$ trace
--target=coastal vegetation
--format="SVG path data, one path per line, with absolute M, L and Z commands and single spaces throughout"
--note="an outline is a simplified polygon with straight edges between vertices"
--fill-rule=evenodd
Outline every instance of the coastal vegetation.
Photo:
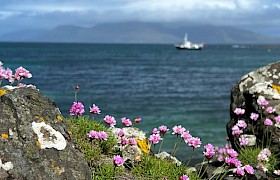
M 234 114 L 239 117 L 231 130 L 231 134 L 234 138 L 234 142 L 228 142 L 222 147 L 216 147 L 211 144 L 203 143 L 199 137 L 195 137 L 186 128 L 181 125 L 175 125 L 171 128 L 164 125 L 152 128 L 148 135 L 144 132 L 137 128 L 137 124 L 146 122 L 139 117 L 134 117 L 134 122 L 126 117 L 121 118 L 121 124 L 113 116 L 109 115 L 102 116 L 100 108 L 94 104 L 89 108 L 90 116 L 84 116 L 85 108 L 82 102 L 78 102 L 77 98 L 79 87 L 75 85 L 74 92 L 74 102 L 70 109 L 70 117 L 66 119 L 72 130 L 68 132 L 75 139 L 87 162 L 91 170 L 92 179 L 179 179 L 183 180 L 190 179 L 222 179 L 227 176 L 234 176 L 241 179 L 245 178 L 249 179 L 257 173 L 255 172 L 260 172 L 270 178 L 278 177 L 280 173 L 278 169 L 279 159 L 279 153 L 270 149 L 272 133 L 268 129 L 273 125 L 279 126 L 280 122 L 280 115 L 276 114 L 275 110 L 263 96 L 259 96 L 257 102 L 260 107 L 259 112 L 249 112 L 250 116 L 250 120 L 243 118 L 246 109 L 238 108 L 234 109 Z M 0 62 L 0 81 L 5 80 L 12 85 L 17 80 L 17 87 L 24 88 L 26 85 L 22 83 L 23 78 L 32 78 L 31 72 L 22 67 L 17 68 L 14 75 L 11 69 L 3 67 L 3 63 Z M 185 164 L 176 159 L 176 151 L 182 146 L 186 146 L 192 149 L 192 153 L 188 155 L 189 159 Z M 199 164 L 194 168 L 189 166 L 192 159 L 193 152 L 200 146 L 204 146 L 204 151 L 200 153 L 204 158 L 203 162 Z M 170 152 L 161 152 L 165 136 L 174 136 L 174 149 Z M 255 131 L 255 125 L 264 124 L 267 128 L 259 131 Z M 219 165 L 209 172 L 211 168 L 217 161 Z M 256 139 L 256 134 L 262 135 L 261 141 Z M 0 96 L 5 95 L 5 90 L 0 90 Z M 2 138 L 6 138 L 7 134 L 1 134 Z M 245 132 L 252 132 L 246 135 Z

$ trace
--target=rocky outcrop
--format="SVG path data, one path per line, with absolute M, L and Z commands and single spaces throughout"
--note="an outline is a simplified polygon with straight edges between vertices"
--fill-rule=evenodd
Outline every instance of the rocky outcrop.
M 90 171 L 83 155 L 76 146 L 70 130 L 55 103 L 45 96 L 37 89 L 31 86 L 23 87 L 19 88 L 10 86 L 0 87 L 0 131 L 1 135 L 0 140 L 0 179 L 27 179 L 31 180 L 36 179 L 56 179 L 79 180 L 91 179 Z
M 280 152 L 280 128 L 279 124 L 273 119 L 280 114 L 280 96 L 279 92 L 280 88 L 280 61 L 260 68 L 255 71 L 249 73 L 242 77 L 240 81 L 234 86 L 231 92 L 230 117 L 231 118 L 227 125 L 227 132 L 232 145 L 235 149 L 239 149 L 234 145 L 234 137 L 232 134 L 232 127 L 236 124 L 238 120 L 243 120 L 247 123 L 247 127 L 243 130 L 243 134 L 254 135 L 256 136 L 256 143 L 261 144 L 270 144 L 270 150 L 276 152 Z M 245 109 L 245 113 L 241 115 L 237 115 L 234 111 L 236 108 L 240 108 Z M 273 124 L 272 126 L 263 124 L 266 118 L 272 119 Z M 255 113 L 259 115 L 257 120 L 250 119 L 251 113 Z M 257 102 L 263 99 L 265 99 L 268 101 L 268 105 L 262 105 Z M 266 109 L 270 106 L 275 108 L 275 112 L 269 113 Z

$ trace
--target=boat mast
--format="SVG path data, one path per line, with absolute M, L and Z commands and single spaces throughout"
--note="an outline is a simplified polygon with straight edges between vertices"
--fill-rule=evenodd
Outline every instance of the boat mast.
M 184 42 L 187 42 L 188 40 L 188 33 L 185 33 Z

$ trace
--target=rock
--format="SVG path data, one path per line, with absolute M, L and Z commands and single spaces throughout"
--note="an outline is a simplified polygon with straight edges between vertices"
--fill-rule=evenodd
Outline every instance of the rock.
M 180 166 L 182 163 L 175 157 L 170 155 L 170 154 L 166 152 L 162 152 L 158 154 L 155 154 L 155 158 L 156 157 L 160 159 L 166 159 L 175 164 L 178 166 Z
M 279 92 L 280 88 L 280 61 L 260 68 L 257 70 L 249 73 L 242 77 L 240 81 L 233 87 L 231 93 L 230 116 L 230 120 L 227 125 L 227 132 L 228 136 L 233 148 L 238 149 L 234 143 L 234 137 L 232 134 L 232 128 L 240 119 L 245 120 L 247 124 L 247 128 L 243 129 L 243 134 L 254 135 L 256 136 L 256 143 L 261 145 L 264 136 L 264 144 L 269 144 L 270 135 L 271 138 L 270 150 L 274 152 L 280 152 L 280 128 L 278 127 L 279 123 L 275 123 L 274 117 L 280 114 L 280 96 Z M 240 108 L 245 109 L 245 114 L 241 115 L 237 115 L 233 112 L 236 108 Z M 251 113 L 256 113 L 260 115 L 257 121 L 253 121 L 249 118 Z M 273 122 L 274 126 L 265 126 L 264 123 L 265 118 L 270 118 Z M 264 98 L 270 103 L 266 106 L 259 105 L 257 101 Z M 268 106 L 274 107 L 276 111 L 270 114 L 265 111 Z
M 124 160 L 126 161 L 129 160 L 133 162 L 140 156 L 142 155 L 142 151 L 140 145 L 139 147 L 139 142 L 146 142 L 146 133 L 139 129 L 134 127 L 126 127 L 122 128 L 111 128 L 111 130 L 115 136 L 116 139 L 118 144 L 115 148 L 121 152 Z M 121 143 L 121 139 L 122 138 L 117 135 L 118 133 L 121 129 L 123 130 L 124 134 L 122 137 L 128 140 L 131 138 L 133 138 L 137 141 L 137 145 L 135 145 L 131 146 L 130 144 L 126 145 L 122 145 Z M 148 144 L 144 143 L 145 144 L 148 146 Z M 149 147 L 147 150 L 149 151 Z
M 37 89 L 31 86 L 21 88 L 9 86 L 1 87 L 0 104 L 0 131 L 1 135 L 0 140 L 0 156 L 1 162 L 0 171 L 1 179 L 27 179 L 31 180 L 36 179 L 49 179 L 56 180 L 60 179 L 75 180 L 80 180 L 91 179 L 91 173 L 82 153 L 77 148 L 68 125 L 65 121 L 55 103 L 48 98 Z

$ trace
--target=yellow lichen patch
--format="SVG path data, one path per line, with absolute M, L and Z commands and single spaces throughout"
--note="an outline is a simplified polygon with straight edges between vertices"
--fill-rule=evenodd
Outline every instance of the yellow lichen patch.
M 59 115 L 58 114 L 57 119 L 58 121 L 62 121 L 63 119 L 63 117 Z
M 65 171 L 63 167 L 62 168 L 58 166 L 57 165 L 56 170 L 59 176 L 60 174 L 61 176 L 61 172 L 62 173 Z
M 7 139 L 9 137 L 8 134 L 3 133 L 2 135 L 1 133 L 1 135 L 3 139 Z
M 6 94 L 6 90 L 0 89 L 0 97 Z
M 280 95 L 280 86 L 279 86 L 272 84 L 272 88 L 275 89 Z
M 56 123 L 62 121 L 63 121 L 63 117 L 59 115 L 58 115 L 54 121 Z
M 39 141 L 36 141 L 36 145 L 39 149 L 41 146 Z
M 72 137 L 72 131 L 69 130 L 67 131 L 70 137 Z
M 45 119 L 42 117 L 36 115 L 35 118 L 42 122 L 45 122 L 46 123 Z
M 141 150 L 141 151 L 145 153 L 149 153 L 150 152 L 150 148 L 148 144 L 146 139 L 140 140 L 141 139 L 136 139 L 136 141 L 138 145 L 138 146 Z

